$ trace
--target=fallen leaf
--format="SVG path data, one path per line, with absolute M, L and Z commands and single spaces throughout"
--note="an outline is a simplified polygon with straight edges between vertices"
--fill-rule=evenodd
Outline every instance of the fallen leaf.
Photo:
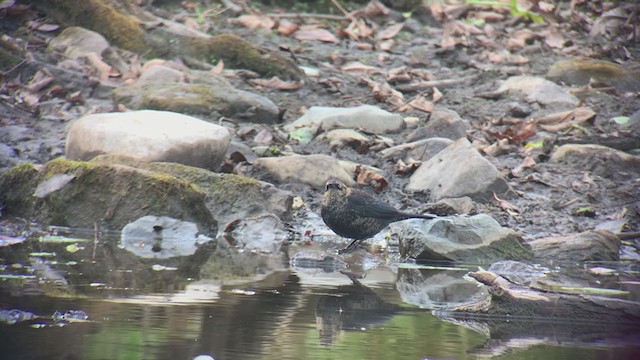
M 376 39 L 381 40 L 385 40 L 394 38 L 402 29 L 404 27 L 404 23 L 398 23 L 400 24 L 395 24 L 388 27 L 377 33 L 376 38 Z
M 408 103 L 407 105 L 412 107 L 415 109 L 425 112 L 429 113 L 433 112 L 434 108 L 434 106 L 433 102 L 427 100 L 424 96 L 420 95 Z
M 222 74 L 224 69 L 224 62 L 221 58 L 211 71 L 212 73 L 217 74 Z
M 373 171 L 365 169 L 362 165 L 357 165 L 355 171 L 356 177 L 356 181 L 359 185 L 368 186 L 372 186 L 377 192 L 381 191 L 388 186 L 388 182 L 384 177 L 377 173 Z
M 278 33 L 284 36 L 289 36 L 295 32 L 299 29 L 298 25 L 288 20 L 284 19 L 281 19 L 279 23 L 277 30 Z
M 536 134 L 536 121 L 528 120 L 530 121 L 523 121 L 519 122 L 514 126 L 509 128 L 503 132 L 495 132 L 490 130 L 486 130 L 487 134 L 488 134 L 498 139 L 508 139 L 511 143 L 516 144 L 520 144 L 525 140 Z
M 518 166 L 514 168 L 511 172 L 513 176 L 518 177 L 521 175 L 524 170 L 532 167 L 536 165 L 536 163 L 532 156 L 528 154 Z
M 421 164 L 421 162 L 417 161 L 412 161 L 408 163 L 410 164 L 405 164 L 401 159 L 396 162 L 396 163 L 393 168 L 395 174 L 404 175 L 409 175 L 415 171 Z
M 300 89 L 304 85 L 304 81 L 284 81 L 275 76 L 268 80 L 264 79 L 254 79 L 249 81 L 251 84 L 279 90 L 295 90 Z
M 511 50 L 524 48 L 530 40 L 538 38 L 540 36 L 528 29 L 517 30 L 517 31 L 513 32 L 507 41 L 507 48 Z
M 373 45 L 368 43 L 360 42 L 356 44 L 356 48 L 359 50 L 373 50 Z
M 36 30 L 38 31 L 45 32 L 52 32 L 58 30 L 60 27 L 60 25 L 54 24 L 42 24 L 38 26 L 37 26 Z
M 357 61 L 347 63 L 341 67 L 341 70 L 346 71 L 360 71 L 370 73 L 382 73 L 382 70 L 376 67 L 370 66 Z
M 364 39 L 369 39 L 375 32 L 375 26 L 367 24 L 367 22 L 363 19 L 354 18 L 348 26 L 342 31 L 350 38 L 356 41 Z
M 304 27 L 295 32 L 294 37 L 298 40 L 302 41 L 307 40 L 314 40 L 333 43 L 338 43 L 339 41 L 332 33 L 325 29 Z
M 580 107 L 572 110 L 548 115 L 534 120 L 537 125 L 543 130 L 551 132 L 556 132 L 565 130 L 594 118 L 596 114 L 590 107 Z
M 433 103 L 436 103 L 443 98 L 443 94 L 435 87 L 433 88 L 433 92 L 432 99 Z
M 498 198 L 494 191 L 493 195 L 496 202 L 499 207 L 504 210 L 512 216 L 514 216 L 522 212 L 521 211 L 517 206 L 516 206 L 512 204 L 505 200 Z
M 387 40 L 385 40 L 380 42 L 378 46 L 380 50 L 385 51 L 390 51 L 396 43 L 395 40 L 391 39 Z
M 563 48 L 565 43 L 566 43 L 566 40 L 560 31 L 553 29 L 546 32 L 545 31 L 544 37 L 544 41 L 549 47 L 558 49 Z
M 247 28 L 252 29 L 257 29 L 261 28 L 267 30 L 269 30 L 275 27 L 275 22 L 270 17 L 262 15 L 242 15 L 233 21 L 234 23 L 238 23 Z

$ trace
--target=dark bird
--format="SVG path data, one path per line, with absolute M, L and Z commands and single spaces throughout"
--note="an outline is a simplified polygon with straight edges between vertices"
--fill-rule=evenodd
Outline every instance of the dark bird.
M 424 215 L 402 212 L 362 191 L 348 187 L 337 179 L 330 179 L 326 184 L 326 189 L 322 202 L 321 215 L 326 225 L 337 234 L 354 240 L 346 248 L 339 250 L 339 254 L 347 253 L 353 251 L 360 243 L 376 234 L 393 222 L 414 218 L 433 219 L 435 215 Z

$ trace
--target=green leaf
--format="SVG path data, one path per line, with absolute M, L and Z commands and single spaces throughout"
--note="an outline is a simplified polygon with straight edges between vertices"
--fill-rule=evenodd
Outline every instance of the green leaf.
M 617 116 L 619 117 L 614 117 L 612 120 L 621 125 L 628 123 L 629 119 L 629 117 L 627 116 Z

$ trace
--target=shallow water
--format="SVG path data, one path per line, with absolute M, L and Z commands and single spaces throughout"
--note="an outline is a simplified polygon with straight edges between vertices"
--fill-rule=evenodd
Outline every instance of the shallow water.
M 464 278 L 468 271 L 477 269 L 477 265 L 431 266 L 387 263 L 373 266 L 356 277 L 320 268 L 291 267 L 285 260 L 276 271 L 264 266 L 253 277 L 187 277 L 178 264 L 158 263 L 157 259 L 142 261 L 129 260 L 124 250 L 100 246 L 96 248 L 89 242 L 72 249 L 66 244 L 40 244 L 24 257 L 19 247 L 4 248 L 0 270 L 0 310 L 16 310 L 33 313 L 35 318 L 14 323 L 0 322 L 0 358 L 15 359 L 192 359 L 198 355 L 208 355 L 216 359 L 471 359 L 482 358 L 519 359 L 640 359 L 640 326 L 629 328 L 588 318 L 582 323 L 560 319 L 521 318 L 509 317 L 453 319 L 433 311 L 443 305 L 469 300 L 487 290 Z M 85 312 L 87 320 L 79 319 L 72 312 L 66 320 L 64 314 L 72 310 Z M 626 282 L 634 286 L 636 278 Z M 620 263 L 606 265 L 621 267 Z

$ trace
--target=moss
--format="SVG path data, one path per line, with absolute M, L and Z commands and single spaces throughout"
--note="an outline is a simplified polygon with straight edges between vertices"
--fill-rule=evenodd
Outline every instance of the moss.
M 33 215 L 35 198 L 32 196 L 42 176 L 33 163 L 23 163 L 12 168 L 8 171 L 0 175 L 0 202 L 4 207 L 3 212 L 9 215 L 29 218 Z
M 140 21 L 134 17 L 121 12 L 104 1 L 98 0 L 32 0 L 31 3 L 35 4 L 39 9 L 65 25 L 70 26 L 81 26 L 93 30 L 102 34 L 113 44 L 125 49 L 141 53 L 151 50 L 153 46 L 149 43 L 145 41 L 145 32 L 141 25 Z

